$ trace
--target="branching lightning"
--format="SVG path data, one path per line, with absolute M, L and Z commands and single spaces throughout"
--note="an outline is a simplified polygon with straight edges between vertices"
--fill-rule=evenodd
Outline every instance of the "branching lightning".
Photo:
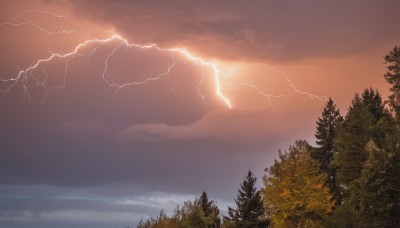
M 34 10 L 27 10 L 29 11 L 24 11 L 18 14 L 12 19 L 8 22 L 0 23 L 0 26 L 12 26 L 16 27 L 31 26 L 37 29 L 42 32 L 46 33 L 48 36 L 60 34 L 69 34 L 73 33 L 81 35 L 88 37 L 92 37 L 82 32 L 81 32 L 69 29 L 66 29 L 56 25 L 54 25 L 54 30 L 50 30 L 36 23 L 32 20 L 28 20 L 17 22 L 15 21 L 20 17 L 25 14 L 30 14 L 34 13 L 46 15 L 50 15 L 51 16 L 59 19 L 68 20 L 68 18 L 67 17 L 50 12 L 46 11 Z
M 94 38 L 86 34 L 76 31 L 67 29 L 57 26 L 52 30 L 44 27 L 31 20 L 16 22 L 22 15 L 36 13 L 51 16 L 63 20 L 67 20 L 67 17 L 50 12 L 37 10 L 23 11 L 9 21 L 0 24 L 0 26 L 11 26 L 16 27 L 31 26 L 40 31 L 50 35 L 76 33 L 89 38 L 81 43 L 77 44 L 72 51 L 65 53 L 58 53 L 50 51 L 47 57 L 38 60 L 28 67 L 21 69 L 14 77 L 0 78 L 0 84 L 6 85 L 4 90 L 0 90 L 0 94 L 8 93 L 15 87 L 20 84 L 23 89 L 23 93 L 31 100 L 28 84 L 28 80 L 32 80 L 45 91 L 42 101 L 46 99 L 50 91 L 57 88 L 62 89 L 66 88 L 66 83 L 69 61 L 76 56 L 86 56 L 88 64 L 90 63 L 90 58 L 100 49 L 106 45 L 115 45 L 105 58 L 102 79 L 109 87 L 115 89 L 115 93 L 126 87 L 143 85 L 163 78 L 171 73 L 177 65 L 176 56 L 181 56 L 187 61 L 200 67 L 201 71 L 201 78 L 196 87 L 196 91 L 205 106 L 207 97 L 203 93 L 201 87 L 205 80 L 205 68 L 211 70 L 215 88 L 215 93 L 219 98 L 227 107 L 232 108 L 232 102 L 222 91 L 223 86 L 221 82 L 222 72 L 218 62 L 206 60 L 192 53 L 184 48 L 163 48 L 156 44 L 140 45 L 142 44 L 131 43 L 126 39 L 119 35 L 113 35 L 105 39 Z M 140 81 L 136 81 L 121 83 L 116 83 L 109 72 L 110 60 L 120 50 L 127 50 L 131 48 L 144 49 L 151 49 L 156 51 L 169 53 L 172 61 L 165 71 L 160 74 L 148 77 Z M 62 60 L 65 66 L 62 84 L 49 86 L 48 81 L 49 77 L 43 65 L 49 63 L 57 59 Z M 271 99 L 286 97 L 289 95 L 276 95 L 264 92 L 251 81 L 247 81 L 239 83 L 228 82 L 226 86 L 236 86 L 247 87 L 253 89 L 266 98 L 272 106 Z M 275 72 L 279 73 L 289 84 L 292 89 L 297 93 L 308 96 L 311 98 L 321 100 L 327 97 L 319 96 L 297 89 L 296 87 L 286 74 L 274 68 Z M 43 76 L 42 80 L 35 77 L 34 72 L 41 72 Z
M 323 100 L 328 101 L 328 98 L 326 96 L 322 96 L 314 95 L 314 94 L 299 90 L 294 84 L 292 80 L 290 80 L 289 76 L 283 72 L 279 70 L 274 67 L 273 68 L 276 73 L 278 73 L 283 76 L 285 80 L 289 83 L 290 87 L 297 93 L 302 94 L 300 95 L 305 95 L 313 99 Z
M 289 97 L 289 95 L 276 95 L 269 93 L 265 92 L 258 87 L 251 81 L 245 81 L 243 82 L 229 83 L 228 86 L 232 86 L 248 87 L 255 90 L 257 92 L 261 95 L 267 98 L 269 102 L 271 106 L 272 105 L 272 101 L 271 99 L 283 98 L 284 97 Z

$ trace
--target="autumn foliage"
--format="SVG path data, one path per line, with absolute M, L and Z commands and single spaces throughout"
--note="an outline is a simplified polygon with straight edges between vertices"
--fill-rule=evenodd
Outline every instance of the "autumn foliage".
M 268 171 L 268 175 L 265 177 L 264 202 L 266 210 L 270 213 L 270 219 L 273 225 L 277 227 L 315 227 L 322 224 L 327 214 L 331 212 L 334 204 L 331 196 L 329 192 L 329 188 L 325 186 L 326 174 L 321 172 L 318 162 L 311 158 L 308 145 L 306 141 L 296 141 L 294 145 L 290 147 L 288 152 L 280 152 L 279 157 Z

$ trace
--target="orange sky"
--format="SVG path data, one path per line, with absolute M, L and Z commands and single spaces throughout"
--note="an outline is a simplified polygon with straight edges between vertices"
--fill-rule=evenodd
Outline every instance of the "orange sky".
M 274 161 L 279 148 L 285 149 L 296 139 L 304 138 L 314 145 L 315 122 L 325 104 L 325 98 L 332 97 L 344 115 L 355 93 L 370 87 L 378 89 L 385 100 L 388 95 L 388 86 L 383 77 L 385 70 L 383 56 L 399 42 L 400 32 L 395 29 L 400 18 L 396 11 L 400 6 L 396 1 L 323 2 L 310 0 L 288 4 L 280 1 L 255 1 L 250 4 L 242 1 L 96 1 L 83 0 L 19 1 L 1 0 L 0 5 L 1 62 L 0 91 L 6 91 L 20 72 L 55 53 L 67 54 L 85 40 L 106 39 L 117 34 L 130 43 L 145 45 L 156 43 L 163 50 L 129 47 L 120 39 L 102 43 L 96 42 L 79 49 L 78 54 L 41 63 L 27 74 L 23 74 L 7 93 L 0 94 L 1 113 L 0 138 L 2 158 L 0 162 L 0 188 L 4 193 L 0 205 L 17 201 L 12 209 L 0 206 L 0 224 L 16 228 L 14 221 L 26 219 L 34 227 L 50 227 L 62 224 L 68 226 L 67 218 L 73 218 L 77 227 L 88 223 L 80 221 L 78 215 L 83 211 L 92 215 L 97 227 L 119 224 L 116 219 L 108 221 L 97 220 L 105 215 L 125 221 L 124 213 L 132 214 L 135 221 L 142 216 L 148 216 L 198 194 L 204 189 L 222 205 L 232 204 L 239 183 L 247 170 L 252 169 L 260 181 L 265 169 Z M 116 91 L 115 84 L 147 81 L 145 84 L 127 86 Z M 179 51 L 165 50 L 173 48 L 185 49 L 198 60 L 192 61 Z M 147 206 L 142 204 L 155 198 L 169 203 Z M 18 201 L 16 193 L 33 197 L 31 202 Z M 218 71 L 221 95 L 218 97 L 214 65 Z M 221 97 L 228 98 L 233 108 L 229 109 Z M 45 203 L 40 205 L 34 200 L 45 197 Z M 60 205 L 54 199 L 62 200 L 67 206 Z M 125 188 L 133 189 L 126 193 Z

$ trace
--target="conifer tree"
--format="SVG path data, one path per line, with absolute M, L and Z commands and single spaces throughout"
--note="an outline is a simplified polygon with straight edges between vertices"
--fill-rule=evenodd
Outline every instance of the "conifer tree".
M 252 227 L 267 227 L 268 221 L 265 216 L 265 212 L 261 195 L 261 192 L 257 190 L 255 186 L 257 178 L 253 174 L 249 169 L 248 173 L 243 182 L 238 190 L 238 194 L 235 200 L 236 206 L 236 210 L 228 206 L 228 217 L 224 217 L 225 223 L 230 223 L 234 227 L 239 227 L 243 228 Z
M 213 227 L 211 228 L 220 227 L 221 223 L 219 216 L 220 212 L 218 208 L 213 200 L 209 200 L 207 194 L 204 190 L 203 192 L 199 199 L 196 199 L 194 202 L 195 207 L 199 208 L 202 212 L 203 216 L 207 218 L 210 221 L 207 227 Z
M 361 226 L 362 220 L 360 212 L 362 195 L 365 189 L 365 182 L 362 181 L 361 177 L 370 155 L 370 153 L 367 149 L 367 143 L 372 140 L 377 146 L 381 148 L 386 145 L 386 140 L 391 138 L 395 134 L 394 121 L 385 108 L 379 93 L 371 89 L 366 89 L 361 96 L 356 94 L 349 109 L 344 121 L 336 128 L 336 136 L 334 140 L 334 155 L 330 166 L 336 169 L 336 179 L 341 192 L 342 200 L 340 207 L 335 210 L 334 215 L 336 218 L 338 226 L 353 227 L 357 227 Z
M 393 93 L 389 96 L 389 101 L 392 108 L 396 115 L 398 123 L 400 123 L 400 46 L 395 46 L 389 53 L 384 56 L 385 63 L 389 65 L 387 67 L 387 71 L 384 76 L 384 77 L 388 83 L 392 86 L 389 90 Z
M 361 97 L 357 93 L 354 98 L 343 123 L 338 126 L 335 141 L 334 139 L 335 152 L 331 167 L 336 169 L 337 180 L 340 185 L 348 189 L 350 182 L 360 177 L 361 171 L 368 154 L 365 149 L 365 145 L 370 138 L 369 130 L 373 120 L 373 116 L 366 108 Z
M 400 227 L 400 219 L 399 215 L 400 211 L 400 148 L 388 140 L 387 145 L 391 145 L 384 149 L 378 148 L 371 140 L 367 145 L 367 149 L 369 152 L 369 157 L 362 172 L 361 179 L 362 191 L 360 195 L 360 205 L 361 225 L 368 227 Z M 399 138 L 395 141 L 399 142 Z
M 331 167 L 336 168 L 337 179 L 338 183 L 348 189 L 350 182 L 359 178 L 364 164 L 368 157 L 368 153 L 365 148 L 367 142 L 371 139 L 379 146 L 383 145 L 383 140 L 388 130 L 383 123 L 390 121 L 390 117 L 385 108 L 379 93 L 371 89 L 365 89 L 362 95 L 356 94 L 349 109 L 344 121 L 337 127 L 336 136 L 334 140 L 334 146 L 335 152 Z
M 336 127 L 339 123 L 343 121 L 343 117 L 340 114 L 339 109 L 336 108 L 336 105 L 330 97 L 322 113 L 322 116 L 318 118 L 316 132 L 315 136 L 317 140 L 316 142 L 319 147 L 311 150 L 312 157 L 320 162 L 320 166 L 321 170 L 327 174 L 327 178 L 326 183 L 329 188 L 331 193 L 336 201 L 336 202 L 340 202 L 340 193 L 337 187 L 335 169 L 329 166 L 333 156 L 333 140 L 335 136 L 335 131 Z
M 220 212 L 217 206 L 214 201 L 208 199 L 207 193 L 203 192 L 201 196 L 193 201 L 188 201 L 184 202 L 182 206 L 178 205 L 171 217 L 168 217 L 164 211 L 161 211 L 159 216 L 155 218 L 151 217 L 149 219 L 140 221 L 137 227 L 140 228 L 161 228 L 168 227 L 175 228 L 184 227 L 213 228 L 217 228 L 221 227 Z

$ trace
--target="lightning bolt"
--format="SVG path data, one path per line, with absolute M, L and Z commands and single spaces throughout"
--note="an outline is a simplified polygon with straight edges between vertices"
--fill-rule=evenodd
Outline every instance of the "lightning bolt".
M 59 26 L 55 25 L 53 30 L 50 30 L 38 24 L 31 20 L 27 20 L 19 22 L 14 22 L 18 19 L 23 15 L 26 14 L 31 14 L 33 13 L 45 15 L 49 15 L 53 17 L 65 20 L 68 20 L 68 18 L 62 15 L 58 15 L 54 13 L 46 11 L 36 10 L 27 10 L 29 11 L 24 11 L 18 14 L 13 18 L 10 21 L 6 22 L 0 23 L 0 26 L 11 26 L 16 27 L 31 26 L 37 29 L 42 32 L 46 33 L 48 36 L 60 34 L 69 34 L 73 33 L 85 36 L 91 38 L 91 36 L 81 32 L 69 29 L 66 29 Z
M 52 12 L 46 11 L 38 10 L 34 9 L 36 10 L 31 10 L 23 11 L 17 14 L 14 18 L 10 20 L 11 22 L 16 20 L 18 18 L 25 14 L 30 14 L 35 13 L 42 14 L 46 15 L 45 14 L 58 18 L 62 19 L 67 20 L 68 18 L 62 15 L 59 15 Z
M 201 86 L 205 80 L 204 68 L 211 69 L 215 86 L 215 93 L 219 98 L 228 108 L 233 108 L 232 103 L 228 97 L 223 93 L 221 79 L 223 73 L 219 65 L 216 61 L 210 61 L 200 57 L 183 48 L 173 47 L 175 48 L 165 48 L 155 44 L 142 45 L 142 44 L 131 43 L 126 39 L 119 35 L 113 35 L 110 37 L 102 39 L 98 38 L 94 38 L 86 34 L 76 31 L 67 29 L 57 26 L 52 31 L 30 20 L 19 22 L 15 21 L 23 16 L 21 15 L 37 13 L 50 16 L 67 21 L 67 17 L 50 12 L 37 10 L 28 10 L 20 13 L 8 22 L 1 23 L 0 26 L 11 26 L 16 27 L 31 26 L 49 35 L 76 33 L 90 38 L 76 45 L 72 51 L 65 53 L 58 53 L 50 51 L 47 57 L 40 59 L 25 69 L 20 69 L 16 76 L 9 78 L 0 78 L 0 83 L 7 84 L 6 89 L 0 90 L 0 94 L 9 93 L 19 82 L 23 89 L 23 94 L 27 95 L 29 102 L 31 99 L 28 84 L 29 79 L 33 80 L 37 85 L 43 87 L 45 91 L 42 101 L 44 101 L 51 90 L 58 88 L 62 89 L 66 88 L 66 82 L 68 71 L 68 61 L 77 56 L 86 56 L 88 65 L 92 56 L 101 48 L 107 44 L 116 44 L 112 50 L 106 55 L 102 76 L 102 80 L 110 87 L 115 89 L 115 93 L 124 88 L 130 86 L 138 86 L 159 80 L 170 74 L 176 66 L 176 56 L 179 55 L 188 61 L 200 67 L 201 71 L 201 79 L 196 87 L 197 94 L 202 99 L 204 106 L 206 97 L 202 92 Z M 164 72 L 158 75 L 150 76 L 143 80 L 123 83 L 115 83 L 109 72 L 110 59 L 121 50 L 127 50 L 131 48 L 146 49 L 150 49 L 168 53 L 171 57 L 171 63 Z M 56 58 L 64 61 L 65 66 L 62 85 L 47 86 L 47 81 L 49 77 L 42 65 L 54 61 Z M 238 83 L 228 83 L 227 86 L 238 86 L 247 87 L 255 90 L 260 94 L 268 99 L 270 104 L 272 105 L 271 99 L 289 97 L 286 95 L 274 95 L 263 91 L 253 83 L 249 81 Z M 288 82 L 290 86 L 295 92 L 317 100 L 328 99 L 323 96 L 319 96 L 299 90 L 285 73 L 273 68 L 278 73 Z M 34 72 L 41 69 L 44 78 L 40 80 L 34 76 Z M 85 54 L 84 53 L 86 49 L 90 50 Z
M 305 95 L 313 99 L 322 100 L 328 101 L 328 98 L 325 96 L 319 96 L 314 94 L 299 90 L 294 84 L 292 80 L 290 79 L 288 75 L 283 72 L 279 70 L 274 67 L 271 66 L 272 68 L 275 72 L 280 74 L 289 84 L 292 89 L 297 93 L 302 94 L 300 95 Z
M 258 87 L 251 81 L 244 81 L 242 82 L 232 82 L 228 83 L 228 86 L 233 87 L 235 86 L 246 87 L 253 89 L 261 95 L 265 97 L 267 97 L 268 100 L 270 105 L 272 106 L 272 101 L 271 99 L 283 98 L 284 97 L 289 97 L 289 95 L 276 95 L 269 93 L 265 92 Z

